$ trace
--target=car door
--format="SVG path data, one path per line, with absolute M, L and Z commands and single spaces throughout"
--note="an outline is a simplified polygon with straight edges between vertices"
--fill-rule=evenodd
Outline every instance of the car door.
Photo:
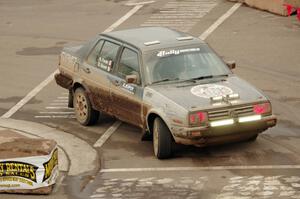
M 143 127 L 142 106 L 142 102 L 143 88 L 141 83 L 141 79 L 139 54 L 138 50 L 128 46 L 124 46 L 122 49 L 115 73 L 116 75 L 112 77 L 111 92 L 113 105 L 114 115 L 121 120 L 132 124 L 136 126 Z M 134 74 L 138 76 L 138 82 L 135 84 L 131 83 L 126 83 L 126 76 Z
M 110 91 L 111 83 L 111 76 L 113 76 L 112 72 L 116 64 L 117 57 L 120 49 L 121 45 L 115 42 L 102 38 L 98 42 L 82 64 L 80 70 L 80 75 L 83 79 L 84 83 L 88 88 L 89 92 L 88 93 L 94 107 L 95 108 L 100 111 L 103 111 L 111 115 L 112 115 L 112 107 Z

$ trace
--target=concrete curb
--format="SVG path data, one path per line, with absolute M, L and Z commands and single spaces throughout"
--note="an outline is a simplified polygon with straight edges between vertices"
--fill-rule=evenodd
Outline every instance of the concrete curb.
M 48 139 L 52 139 L 56 141 L 60 149 L 59 152 L 59 167 L 60 171 L 68 171 L 68 175 L 73 176 L 85 173 L 96 169 L 97 152 L 94 148 L 84 141 L 68 133 L 37 123 L 27 121 L 11 119 L 6 119 L 0 118 L 0 127 L 5 128 L 11 129 L 19 131 L 28 137 L 40 137 Z

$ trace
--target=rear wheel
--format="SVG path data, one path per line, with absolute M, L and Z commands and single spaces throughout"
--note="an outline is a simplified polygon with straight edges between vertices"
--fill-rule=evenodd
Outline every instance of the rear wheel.
M 73 103 L 75 111 L 76 118 L 79 123 L 85 126 L 91 125 L 96 123 L 99 117 L 99 112 L 93 109 L 85 91 L 83 88 L 77 88 L 75 91 L 73 98 Z
M 154 152 L 155 156 L 159 159 L 165 159 L 171 157 L 172 153 L 172 136 L 170 131 L 166 125 L 162 120 L 162 119 L 157 117 L 156 119 L 155 117 L 153 128 L 153 144 Z
M 74 108 L 73 103 L 73 93 L 71 89 L 69 90 L 68 99 L 68 107 L 70 108 Z
M 256 140 L 258 136 L 258 134 L 256 134 L 254 135 L 247 140 L 247 141 L 252 142 L 256 141 Z

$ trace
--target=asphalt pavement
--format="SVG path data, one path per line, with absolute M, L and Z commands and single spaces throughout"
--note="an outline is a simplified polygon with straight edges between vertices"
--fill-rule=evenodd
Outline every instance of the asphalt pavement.
M 182 146 L 176 146 L 175 158 L 165 160 L 158 160 L 153 156 L 152 141 L 141 141 L 141 130 L 123 122 L 101 147 L 93 147 L 110 126 L 114 124 L 115 119 L 102 115 L 97 124 L 91 127 L 82 127 L 75 121 L 73 109 L 67 108 L 67 91 L 57 86 L 53 81 L 48 84 L 10 118 L 19 121 L 28 121 L 41 124 L 61 131 L 80 140 L 83 144 L 77 146 L 79 151 L 89 148 L 84 155 L 89 158 L 96 151 L 98 157 L 84 174 L 67 175 L 53 194 L 48 196 L 25 196 L 28 198 L 153 198 L 161 197 L 170 198 L 300 198 L 300 145 L 300 77 L 300 23 L 295 17 L 283 17 L 247 7 L 241 6 L 207 37 L 206 41 L 226 60 L 236 60 L 237 66 L 234 72 L 266 93 L 272 102 L 274 112 L 278 117 L 279 121 L 277 126 L 264 132 L 255 142 L 247 142 L 215 147 L 201 148 Z M 100 1 L 92 0 L 87 2 L 78 0 L 44 1 L 31 0 L 23 2 L 12 0 L 0 2 L 0 51 L 1 55 L 0 64 L 1 81 L 0 88 L 0 115 L 4 114 L 56 69 L 60 49 L 65 45 L 78 44 L 105 30 L 131 10 L 135 5 L 125 5 L 128 1 Z M 117 26 L 115 30 L 143 26 L 160 26 L 164 25 L 199 36 L 235 4 L 222 0 L 204 0 L 193 2 L 189 0 L 178 1 L 174 0 L 160 0 L 143 6 L 125 21 Z M 25 197 L 21 195 L 0 195 L 0 198 L 16 199 Z M 170 7 L 179 12 L 168 13 Z M 74 161 L 78 161 L 79 157 L 74 157 Z M 139 1 L 129 1 L 135 4 Z

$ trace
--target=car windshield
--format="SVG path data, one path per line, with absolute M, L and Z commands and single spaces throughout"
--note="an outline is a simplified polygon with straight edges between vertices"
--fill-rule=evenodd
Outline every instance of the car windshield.
M 149 76 L 149 81 L 152 83 L 165 82 L 183 80 L 201 79 L 208 78 L 212 78 L 218 76 L 225 76 L 231 73 L 230 69 L 226 66 L 222 60 L 210 49 L 208 45 L 204 45 L 192 46 L 188 46 L 177 48 L 162 49 L 151 52 L 144 55 L 144 58 L 146 67 L 146 71 Z

